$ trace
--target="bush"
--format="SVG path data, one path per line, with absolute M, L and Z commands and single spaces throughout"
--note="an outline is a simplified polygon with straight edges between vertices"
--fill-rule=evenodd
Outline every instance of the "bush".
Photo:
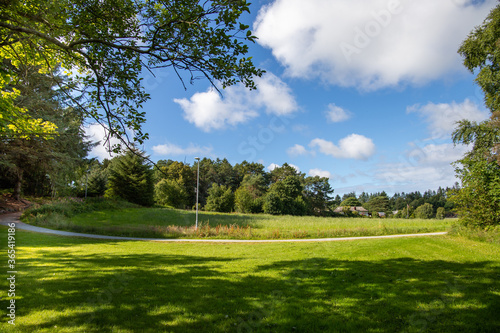
M 445 217 L 445 208 L 443 207 L 439 207 L 437 210 L 436 214 L 436 218 L 439 219 L 444 219 Z
M 183 209 L 187 206 L 188 195 L 182 186 L 178 182 L 174 180 L 163 179 L 155 185 L 155 200 L 158 204 L 163 205 L 170 206 Z
M 236 211 L 240 212 L 241 213 L 248 213 L 252 212 L 252 207 L 254 199 L 250 192 L 249 192 L 247 188 L 241 187 L 236 190 L 235 195 L 235 205 Z
M 434 210 L 432 204 L 428 203 L 426 203 L 416 208 L 418 209 L 415 210 L 415 217 L 421 219 L 430 219 L 434 217 Z

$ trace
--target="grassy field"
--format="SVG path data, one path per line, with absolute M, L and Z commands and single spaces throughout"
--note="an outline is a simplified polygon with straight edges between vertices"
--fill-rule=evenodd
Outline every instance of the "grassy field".
M 447 231 L 451 223 L 450 220 L 388 219 L 354 218 L 327 218 L 306 216 L 304 217 L 239 214 L 228 214 L 201 212 L 199 216 L 200 229 L 194 230 L 195 218 L 195 213 L 190 211 L 156 208 L 126 208 L 122 209 L 106 209 L 76 214 L 70 217 L 59 214 L 46 215 L 42 214 L 35 218 L 27 219 L 32 224 L 56 229 L 119 236 L 170 238 L 209 238 L 254 239 L 313 238 L 356 236 L 366 236 Z
M 103 241 L 53 236 L 17 231 L 16 326 L 10 327 L 4 314 L 8 303 L 4 296 L 8 288 L 6 280 L 7 227 L 0 227 L 0 294 L 3 298 L 0 302 L 0 332 L 316 332 L 320 331 L 339 332 L 495 332 L 500 326 L 500 246 L 451 236 L 353 241 L 329 243 L 224 244 L 201 244 Z

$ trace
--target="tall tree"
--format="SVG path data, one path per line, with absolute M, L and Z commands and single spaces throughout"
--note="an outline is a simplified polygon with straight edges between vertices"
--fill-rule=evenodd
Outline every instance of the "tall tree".
M 142 72 L 170 67 L 183 82 L 205 77 L 217 90 L 241 82 L 251 89 L 255 88 L 253 77 L 262 75 L 262 71 L 254 67 L 251 57 L 244 57 L 248 52 L 248 44 L 255 40 L 248 26 L 238 21 L 243 12 L 249 12 L 249 3 L 244 0 L 233 1 L 223 0 L 156 0 L 146 1 L 124 0 L 102 1 L 70 0 L 7 0 L 0 3 L 0 54 L 12 67 L 20 64 L 43 65 L 42 70 L 50 69 L 60 63 L 84 87 L 86 101 L 81 103 L 87 115 L 108 129 L 108 134 L 126 138 L 129 130 L 133 130 L 135 142 L 142 143 L 149 136 L 141 129 L 146 117 L 141 108 L 149 97 L 141 82 Z M 2 71 L 3 81 L 15 79 L 15 73 Z M 1 105 L 11 102 L 15 96 L 2 95 Z
M 109 167 L 108 188 L 105 194 L 111 197 L 119 197 L 130 202 L 145 206 L 152 206 L 154 202 L 154 190 L 153 173 L 150 165 L 146 163 L 142 152 L 136 151 L 127 151 L 124 155 L 113 158 Z
M 80 164 L 92 146 L 85 138 L 82 128 L 83 119 L 80 113 L 66 95 L 67 91 L 71 89 L 66 78 L 57 71 L 49 74 L 40 74 L 37 68 L 19 65 L 19 73 L 17 73 L 17 81 L 11 83 L 12 89 L 19 91 L 19 95 L 14 101 L 16 106 L 24 109 L 31 118 L 49 122 L 57 126 L 56 135 L 47 136 L 33 135 L 28 138 L 23 135 L 7 134 L 0 136 L 0 152 L 2 156 L 0 163 L 6 167 L 8 175 L 13 178 L 14 188 L 14 197 L 19 198 L 23 186 L 30 194 L 47 195 L 58 192 L 68 187 L 69 183 L 75 179 L 74 169 Z M 28 176 L 29 181 L 24 183 Z M 57 84 L 53 82 L 57 79 Z
M 485 103 L 492 113 L 489 120 L 479 123 L 463 120 L 453 134 L 453 141 L 457 144 L 470 144 L 474 148 L 462 159 L 456 162 L 457 175 L 462 180 L 462 188 L 452 192 L 451 200 L 454 202 L 462 220 L 465 224 L 483 226 L 496 225 L 500 224 L 500 43 L 500 5 L 496 6 L 490 13 L 482 25 L 475 28 L 460 47 L 459 52 L 464 58 L 464 65 L 473 73 L 477 73 L 475 81 L 481 88 L 485 96 Z
M 302 194 L 303 188 L 300 176 L 294 175 L 289 175 L 284 180 L 280 180 L 273 184 L 271 186 L 265 198 L 263 207 L 265 213 L 277 215 L 305 215 L 307 211 L 306 203 L 303 199 Z
M 331 187 L 329 181 L 328 177 L 322 177 L 316 176 L 314 177 L 309 177 L 305 178 L 304 195 L 306 203 L 307 202 L 309 210 L 316 215 L 322 215 L 328 208 L 332 200 L 331 196 L 334 191 Z

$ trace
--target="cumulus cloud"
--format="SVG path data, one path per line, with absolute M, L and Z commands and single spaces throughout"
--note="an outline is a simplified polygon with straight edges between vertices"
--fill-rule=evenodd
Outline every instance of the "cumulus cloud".
M 280 165 L 273 163 L 271 163 L 267 168 L 269 172 L 273 171 L 275 169 L 280 167 Z
M 455 146 L 452 144 L 434 144 L 420 145 L 413 143 L 411 149 L 404 153 L 398 163 L 380 165 L 374 173 L 374 177 L 383 185 L 390 184 L 399 191 L 407 189 L 412 191 L 417 190 L 424 191 L 428 189 L 436 189 L 440 186 L 451 186 L 457 181 L 453 167 L 451 163 L 461 158 L 471 148 L 466 146 Z
M 274 74 L 268 73 L 262 76 L 264 77 L 254 79 L 257 85 L 257 91 L 251 91 L 241 85 L 231 86 L 223 90 L 224 97 L 222 98 L 218 92 L 211 88 L 207 92 L 196 93 L 189 99 L 174 99 L 174 102 L 180 105 L 184 112 L 184 118 L 192 124 L 206 132 L 223 129 L 229 126 L 235 126 L 239 124 L 244 123 L 258 116 L 260 109 L 264 109 L 266 113 L 280 116 L 292 114 L 298 110 L 298 106 L 290 88 Z
M 328 109 L 326 113 L 327 119 L 329 121 L 334 123 L 341 122 L 345 121 L 351 118 L 351 113 L 348 111 L 338 106 L 333 103 L 332 103 L 328 105 Z
M 279 165 L 274 163 L 271 163 L 267 168 L 268 171 L 270 172 L 277 168 L 283 167 Z M 300 172 L 300 170 L 298 166 L 292 164 L 288 164 L 289 166 L 294 168 L 297 172 Z
M 165 155 L 169 156 L 178 155 L 194 155 L 207 156 L 211 155 L 213 148 L 211 147 L 201 147 L 197 145 L 191 144 L 188 147 L 184 148 L 174 144 L 168 143 L 161 145 L 157 145 L 151 148 L 155 154 L 160 155 Z
M 407 108 L 407 113 L 418 113 L 428 124 L 428 128 L 433 139 L 444 138 L 450 138 L 451 134 L 456 127 L 456 122 L 465 119 L 478 122 L 485 120 L 489 117 L 489 112 L 484 109 L 480 109 L 480 107 L 469 99 L 467 99 L 462 103 L 453 102 L 448 104 L 444 103 L 439 104 L 429 103 L 425 105 L 414 105 Z
M 317 147 L 321 153 L 332 156 L 336 158 L 351 159 L 365 160 L 372 156 L 375 152 L 375 145 L 372 140 L 362 135 L 352 134 L 342 139 L 341 139 L 337 145 L 332 142 L 323 139 L 317 138 L 310 142 L 309 146 L 313 148 Z
M 335 1 L 327 0 L 304 1 L 300 0 L 277 0 L 260 9 L 253 28 L 260 44 L 270 49 L 275 57 L 286 67 L 288 76 L 305 78 L 319 78 L 326 82 L 336 85 L 371 90 L 398 85 L 402 83 L 419 84 L 445 76 L 462 68 L 460 59 L 456 52 L 461 42 L 473 28 L 481 23 L 492 8 L 498 4 L 495 0 L 474 1 L 458 0 L 437 1 L 433 0 L 339 0 Z
M 332 179 L 332 174 L 328 171 L 323 170 L 319 169 L 313 169 L 309 170 L 309 175 L 313 177 L 315 176 L 324 177 L 331 179 Z
M 287 149 L 287 154 L 290 156 L 295 157 L 303 155 L 308 155 L 309 153 L 309 152 L 304 146 L 297 144 L 294 145 L 294 146 Z
M 91 142 L 98 142 L 98 145 L 93 148 L 89 153 L 89 157 L 95 157 L 102 161 L 102 160 L 111 158 L 114 156 L 106 149 L 109 147 L 120 143 L 120 140 L 116 138 L 110 138 L 109 144 L 105 144 L 105 140 L 107 132 L 104 127 L 98 124 L 92 124 L 89 126 L 84 128 L 85 134 Z

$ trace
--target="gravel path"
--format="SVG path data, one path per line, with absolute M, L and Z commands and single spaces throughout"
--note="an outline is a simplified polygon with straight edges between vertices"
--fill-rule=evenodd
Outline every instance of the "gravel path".
M 208 242 L 213 243 L 265 243 L 288 242 L 326 242 L 370 239 L 393 238 L 412 237 L 419 237 L 445 235 L 448 233 L 446 232 L 442 232 L 411 234 L 390 235 L 382 236 L 349 237 L 333 238 L 303 239 L 289 239 L 267 240 L 242 240 L 220 239 L 171 239 L 149 238 L 122 237 L 98 235 L 72 232 L 54 230 L 30 225 L 24 223 L 19 220 L 21 213 L 12 213 L 8 214 L 0 215 L 0 225 L 8 226 L 8 223 L 16 223 L 16 229 L 25 230 L 40 233 L 50 234 L 62 236 L 75 237 L 82 237 L 95 239 L 116 240 L 141 241 L 174 242 L 200 242 L 204 243 Z

